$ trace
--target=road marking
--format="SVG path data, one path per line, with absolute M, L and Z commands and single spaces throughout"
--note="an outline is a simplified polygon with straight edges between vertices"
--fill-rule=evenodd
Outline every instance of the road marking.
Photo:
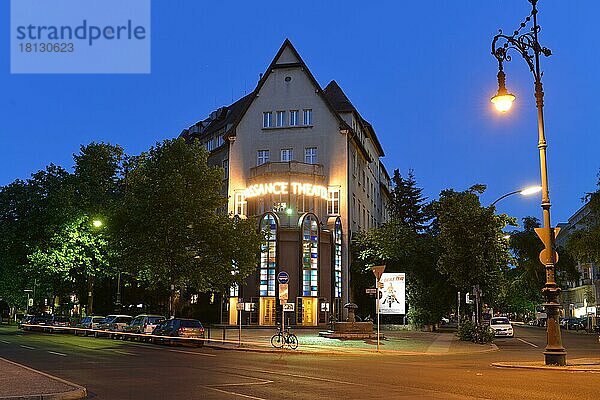
M 20 345 L 20 347 L 33 350 L 34 349 L 36 348 L 24 345 Z
M 224 390 L 208 386 L 201 386 L 201 387 L 219 392 L 227 394 L 241 397 L 256 400 L 266 400 L 268 399 L 247 395 L 246 395 L 234 392 Z
M 111 350 L 114 352 L 119 354 L 128 355 L 137 355 L 137 354 L 124 351 L 116 350 Z
M 205 353 L 196 352 L 180 350 L 169 350 L 170 352 L 174 352 L 188 354 L 205 356 L 210 357 L 216 357 L 216 355 Z
M 209 385 L 212 387 L 218 387 L 241 386 L 260 385 L 264 385 L 272 383 L 275 381 L 259 379 L 261 381 L 259 382 L 239 383 L 232 383 L 213 385 Z M 245 377 L 251 379 L 257 379 L 259 378 L 250 377 L 236 374 L 234 375 Z
M 536 345 L 523 339 L 519 338 L 516 339 L 535 348 L 536 348 L 540 347 Z
M 368 385 L 352 382 L 329 379 L 303 375 L 286 373 L 278 371 L 273 371 L 254 369 L 238 367 L 237 366 L 234 368 L 248 371 L 264 373 L 271 374 L 287 376 L 299 378 L 311 379 L 319 381 L 323 381 L 327 382 L 359 386 L 368 386 Z
M 1 342 L 6 344 L 10 344 L 10 342 L 9 341 L 1 340 L 0 341 Z
M 66 354 L 52 351 L 48 351 L 48 353 L 61 356 L 67 356 Z

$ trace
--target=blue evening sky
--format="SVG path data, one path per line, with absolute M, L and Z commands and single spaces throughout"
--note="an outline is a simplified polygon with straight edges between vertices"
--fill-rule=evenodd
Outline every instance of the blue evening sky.
M 381 1 L 305 1 L 300 3 L 244 1 L 153 0 L 152 5 L 152 73 L 148 75 L 10 75 L 9 70 L 9 1 L 0 2 L 0 179 L 0 186 L 24 177 L 52 162 L 69 168 L 80 144 L 98 141 L 122 144 L 128 153 L 137 154 L 159 140 L 177 136 L 182 129 L 207 116 L 210 111 L 250 92 L 285 38 L 289 37 L 323 87 L 335 78 L 365 118 L 373 124 L 386 152 L 385 163 L 390 172 L 397 167 L 404 173 L 411 167 L 428 197 L 435 198 L 444 187 L 462 190 L 478 182 L 489 185 L 482 202 L 491 203 L 497 196 L 539 181 L 536 121 L 532 77 L 525 64 L 517 55 L 505 67 L 508 89 L 518 96 L 512 113 L 501 117 L 493 112 L 489 100 L 496 90 L 497 65 L 490 53 L 490 42 L 499 27 L 510 33 L 531 10 L 527 0 Z M 551 197 L 554 224 L 565 220 L 580 207 L 583 194 L 595 190 L 600 161 L 598 150 L 600 142 L 595 116 L 600 114 L 598 96 L 600 92 L 597 17 L 600 13 L 600 3 L 540 0 L 541 42 L 555 53 L 543 61 Z M 498 204 L 499 210 L 520 218 L 529 215 L 540 216 L 539 199 L 514 196 Z

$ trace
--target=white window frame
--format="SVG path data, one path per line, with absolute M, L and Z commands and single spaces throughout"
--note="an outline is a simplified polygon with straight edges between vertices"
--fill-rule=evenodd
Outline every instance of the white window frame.
M 309 126 L 313 124 L 312 111 L 312 109 L 304 109 L 303 112 L 303 124 Z
M 298 126 L 299 124 L 299 110 L 290 110 L 290 114 L 289 123 L 290 126 Z
M 257 150 L 257 166 L 264 164 L 268 162 L 270 157 L 269 150 Z
M 318 160 L 318 151 L 317 147 L 308 147 L 306 148 L 305 149 L 305 153 L 304 162 L 308 164 L 317 164 Z
M 280 161 L 283 162 L 289 162 L 293 160 L 293 148 L 287 148 L 285 149 L 281 149 L 280 154 Z
M 263 128 L 269 128 L 273 126 L 273 113 L 271 112 L 263 112 Z
M 277 127 L 281 127 L 285 126 L 286 118 L 285 120 L 286 115 L 286 112 L 284 111 L 276 111 L 276 125 Z
M 339 215 L 340 197 L 340 190 L 338 187 L 328 188 L 327 211 L 328 215 Z
M 235 194 L 234 203 L 235 215 L 246 216 L 247 212 L 247 202 L 242 193 L 237 193 Z

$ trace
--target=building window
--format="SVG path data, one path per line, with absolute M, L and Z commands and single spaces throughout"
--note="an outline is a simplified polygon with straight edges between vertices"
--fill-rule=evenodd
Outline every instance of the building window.
M 235 298 L 237 298 L 239 295 L 239 287 L 237 283 L 233 283 L 231 287 L 230 288 L 230 297 Z
M 298 120 L 299 112 L 298 110 L 290 110 L 290 126 L 297 126 L 299 122 Z
M 309 148 L 305 148 L 305 163 L 312 164 L 316 164 L 317 162 L 317 148 L 315 147 L 307 147 Z
M 328 194 L 327 209 L 327 213 L 330 215 L 339 215 L 339 210 L 340 190 L 337 188 L 329 188 Z
M 281 149 L 281 162 L 289 162 L 293 160 L 293 149 L 289 148 L 290 149 Z
M 257 166 L 260 165 L 267 163 L 269 160 L 269 150 L 258 150 L 257 153 Z
M 236 194 L 235 195 L 234 201 L 235 213 L 236 215 L 245 216 L 247 213 L 247 202 L 243 195 L 244 194 L 238 193 Z
M 276 116 L 276 126 L 281 127 L 285 125 L 285 111 L 277 111 Z
M 206 148 L 208 151 L 212 151 L 215 147 L 215 140 L 216 139 L 212 138 L 206 143 Z
M 352 219 L 354 223 L 356 220 L 357 211 L 356 204 L 356 198 L 354 194 L 353 193 L 352 204 Z
M 260 296 L 275 297 L 275 285 L 276 263 L 277 253 L 276 255 L 277 243 L 277 223 L 274 215 L 268 212 L 263 218 L 260 225 L 260 230 L 266 232 L 266 241 L 261 245 L 260 268 L 259 277 L 260 283 L 259 292 Z
M 229 169 L 228 163 L 228 159 L 226 159 L 222 161 L 222 167 L 224 171 L 224 179 L 228 179 Z
M 219 135 L 217 138 L 217 147 L 219 147 L 223 145 L 224 143 L 224 139 L 223 135 Z
M 303 121 L 304 125 L 312 125 L 312 109 L 304 109 L 303 112 Z
M 336 298 L 342 298 L 342 228 L 341 219 L 338 217 L 335 222 L 334 229 L 334 296 Z M 334 311 L 339 312 L 339 309 Z
M 353 176 L 356 177 L 357 171 L 357 156 L 356 152 L 352 151 L 352 164 Z
M 302 225 L 302 295 L 314 297 L 318 296 L 318 247 L 319 239 L 318 222 L 316 216 L 309 214 L 303 218 Z
M 272 116 L 272 112 L 263 112 L 263 126 L 264 128 L 268 128 L 273 126 Z

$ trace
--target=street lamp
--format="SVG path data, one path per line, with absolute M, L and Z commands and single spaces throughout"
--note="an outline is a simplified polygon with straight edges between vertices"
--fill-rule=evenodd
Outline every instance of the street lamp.
M 498 110 L 503 113 L 509 110 L 515 97 L 506 90 L 503 63 L 511 61 L 510 51 L 514 50 L 522 56 L 533 75 L 537 111 L 538 127 L 538 145 L 540 161 L 542 196 L 541 207 L 543 211 L 543 228 L 536 228 L 536 232 L 544 244 L 544 249 L 540 254 L 540 260 L 545 267 L 546 273 L 546 281 L 545 286 L 542 290 L 546 301 L 545 306 L 547 314 L 547 343 L 544 353 L 546 365 L 566 365 L 566 351 L 563 347 L 560 328 L 558 321 L 560 306 L 558 302 L 558 297 L 561 291 L 555 280 L 555 264 L 559 258 L 554 248 L 555 237 L 560 229 L 551 227 L 550 212 L 551 203 L 549 197 L 546 153 L 547 143 L 545 138 L 543 112 L 543 100 L 544 94 L 541 80 L 542 74 L 540 68 L 540 55 L 547 57 L 552 54 L 549 49 L 540 45 L 538 38 L 540 27 L 537 22 L 537 0 L 528 0 L 532 6 L 532 11 L 511 35 L 507 35 L 500 31 L 492 40 L 492 55 L 497 59 L 499 68 L 498 79 L 499 87 L 497 95 L 493 97 L 492 101 Z M 521 30 L 527 26 L 531 20 L 532 26 L 529 31 L 522 34 Z
M 542 190 L 542 186 L 530 186 L 532 187 L 528 187 L 511 192 L 508 193 L 500 197 L 494 201 L 491 205 L 492 206 L 499 202 L 501 200 L 512 195 L 519 194 L 524 196 L 528 196 L 533 194 L 538 193 Z

